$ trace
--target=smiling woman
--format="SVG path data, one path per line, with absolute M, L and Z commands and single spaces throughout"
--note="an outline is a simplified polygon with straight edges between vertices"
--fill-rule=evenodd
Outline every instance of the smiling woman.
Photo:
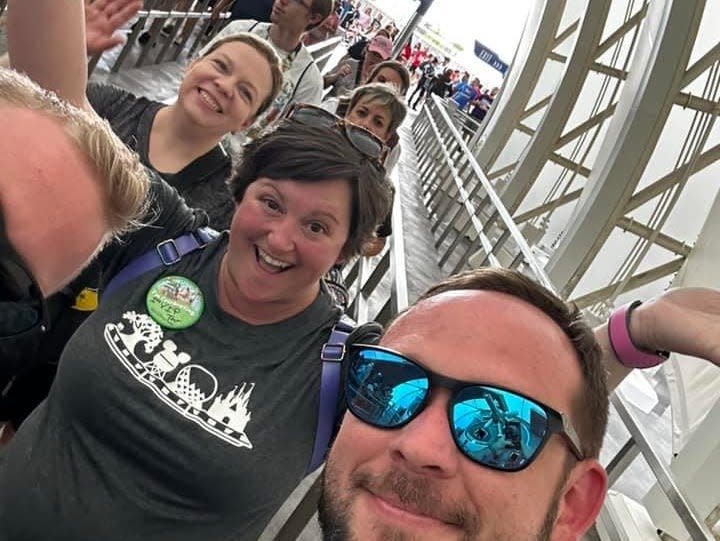
M 0 461 L 0 530 L 11 539 L 104 539 L 109 541 L 158 537 L 180 541 L 231 538 L 243 541 L 256 540 L 268 520 L 305 474 L 313 452 L 321 365 L 320 352 L 341 313 L 320 279 L 336 261 L 353 256 L 389 209 L 389 187 L 375 158 L 354 147 L 340 121 L 323 128 L 289 120 L 248 146 L 230 183 L 237 203 L 231 229 L 174 264 L 151 269 L 111 292 L 66 345 L 51 395 L 22 425 Z M 104 282 L 113 279 L 128 263 L 166 239 L 203 224 L 203 217 L 188 210 L 175 190 L 156 177 L 152 190 L 154 224 L 107 248 L 97 259 Z
M 219 144 L 225 134 L 243 131 L 271 104 L 282 84 L 282 75 L 276 53 L 268 43 L 252 34 L 239 34 L 215 43 L 204 54 L 189 65 L 178 91 L 177 101 L 168 106 L 108 85 L 89 85 L 87 93 L 90 104 L 98 114 L 109 121 L 118 135 L 138 153 L 143 163 L 152 168 L 183 195 L 191 206 L 202 208 L 209 213 L 213 227 L 220 229 L 228 228 L 234 207 L 225 183 L 231 168 L 231 160 Z

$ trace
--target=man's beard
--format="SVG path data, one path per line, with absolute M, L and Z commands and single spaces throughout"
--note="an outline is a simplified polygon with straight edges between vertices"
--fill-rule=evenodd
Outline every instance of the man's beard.
M 373 489 L 370 492 L 393 493 L 403 504 L 409 504 L 420 512 L 456 526 L 458 530 L 467 532 L 464 538 L 469 541 L 477 537 L 478 523 L 477 518 L 464 506 L 456 502 L 450 503 L 442 499 L 440 494 L 428 478 L 412 478 L 396 471 L 392 471 L 382 476 L 373 476 L 366 473 L 356 472 L 351 475 L 350 481 L 351 493 L 341 494 L 337 480 L 332 479 L 332 466 L 330 462 L 323 473 L 323 488 L 319 503 L 318 516 L 325 541 L 361 541 L 350 531 L 351 505 L 351 496 L 359 490 Z M 410 534 L 385 527 L 382 527 L 379 538 L 390 541 L 408 541 L 413 538 Z M 330 469 L 331 476 L 326 475 Z
M 363 541 L 350 531 L 352 493 L 358 491 L 358 487 L 369 486 L 376 488 L 389 489 L 396 494 L 399 500 L 404 503 L 411 503 L 420 509 L 446 509 L 442 516 L 447 520 L 458 525 L 459 530 L 464 532 L 462 541 L 473 541 L 479 539 L 480 525 L 478 518 L 467 509 L 457 504 L 448 508 L 447 503 L 443 502 L 428 480 L 413 480 L 400 473 L 393 471 L 380 478 L 356 472 L 351 475 L 350 481 L 351 493 L 341 494 L 338 479 L 327 478 L 328 466 L 322 473 L 322 489 L 318 506 L 318 517 L 324 541 Z M 562 491 L 567 475 L 567 471 L 557 488 L 538 534 L 534 537 L 534 541 L 549 541 L 557 516 Z M 410 534 L 384 527 L 379 538 L 388 541 L 410 541 L 414 538 Z M 493 541 L 517 539 L 511 534 L 500 536 L 492 535 Z M 328 463 L 331 473 L 333 467 Z

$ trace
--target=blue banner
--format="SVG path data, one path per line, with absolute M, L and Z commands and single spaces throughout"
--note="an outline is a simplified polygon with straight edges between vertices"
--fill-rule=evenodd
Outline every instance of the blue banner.
M 485 62 L 504 75 L 508 68 L 508 64 L 502 61 L 495 52 L 480 43 L 476 39 L 474 49 L 475 55 L 481 60 Z

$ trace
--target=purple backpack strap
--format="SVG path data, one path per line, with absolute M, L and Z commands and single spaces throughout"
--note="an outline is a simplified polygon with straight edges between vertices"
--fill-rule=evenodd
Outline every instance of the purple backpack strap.
M 345 344 L 348 336 L 355 326 L 355 322 L 344 313 L 334 326 L 327 341 L 323 346 L 321 351 L 322 371 L 317 427 L 312 455 L 306 474 L 316 470 L 323 462 L 332 438 L 336 424 L 338 405 L 341 389 L 342 362 L 345 356 Z
M 182 257 L 198 249 L 204 248 L 208 243 L 220 234 L 210 227 L 203 227 L 173 239 L 165 240 L 152 249 L 133 260 L 117 273 L 102 291 L 103 296 L 109 295 L 120 286 L 148 271 L 163 266 L 169 266 L 180 261 Z

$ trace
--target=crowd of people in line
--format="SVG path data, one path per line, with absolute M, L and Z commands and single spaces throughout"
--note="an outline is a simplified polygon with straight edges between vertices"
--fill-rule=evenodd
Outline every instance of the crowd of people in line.
M 488 88 L 483 86 L 478 77 L 471 78 L 470 72 L 451 68 L 449 57 L 432 53 L 418 40 L 414 45 L 409 40 L 403 47 L 400 57 L 417 82 L 409 101 L 411 106 L 414 111 L 424 98 L 430 94 L 435 94 L 443 98 L 448 98 L 450 104 L 460 111 L 466 112 L 475 120 L 478 125 L 482 123 L 491 107 L 499 91 L 498 87 Z
M 0 67 L 0 107 L 5 131 L 0 143 L 0 390 L 0 539 L 90 539 L 255 540 L 296 485 L 325 456 L 328 442 L 320 436 L 327 410 L 335 438 L 327 457 L 319 515 L 325 540 L 580 538 L 599 514 L 608 480 L 598 458 L 607 422 L 608 394 L 632 369 L 659 365 L 672 350 L 720 363 L 720 292 L 702 288 L 674 289 L 651 301 L 620 308 L 605 325 L 591 331 L 579 311 L 516 271 L 482 268 L 449 278 L 431 289 L 385 329 L 372 322 L 347 329 L 339 390 L 326 405 L 325 357 L 343 318 L 342 297 L 328 283 L 351 258 L 379 253 L 390 231 L 393 186 L 388 176 L 400 154 L 398 130 L 406 116 L 413 64 L 392 59 L 394 31 L 369 21 L 373 13 L 344 0 L 334 9 L 332 0 L 273 0 L 267 21 L 234 17 L 190 62 L 170 106 L 113 86 L 87 82 L 87 50 L 98 40 L 110 45 L 114 30 L 129 22 L 142 3 L 136 0 L 9 0 L 7 18 L 10 69 Z M 338 25 L 358 35 L 337 67 L 322 77 L 302 38 L 335 14 Z M 471 103 L 479 83 L 462 76 L 452 97 L 460 109 Z M 246 143 L 238 157 L 227 154 L 221 142 L 230 134 L 244 134 Z

